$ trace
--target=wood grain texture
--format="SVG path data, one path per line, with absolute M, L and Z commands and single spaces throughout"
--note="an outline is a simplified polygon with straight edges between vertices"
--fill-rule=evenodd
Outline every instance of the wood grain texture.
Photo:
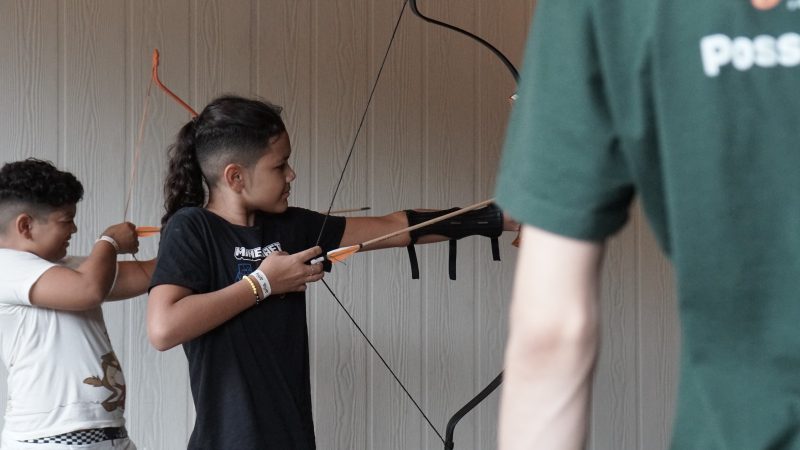
M 126 303 L 127 333 L 125 337 L 128 349 L 124 357 L 126 374 L 130 387 L 128 394 L 128 428 L 138 447 L 151 449 L 184 448 L 194 421 L 194 413 L 188 382 L 188 372 L 186 359 L 180 347 L 161 353 L 150 347 L 146 332 L 146 296 Z M 132 165 L 145 96 L 150 83 L 151 52 L 157 48 L 160 53 L 159 75 L 164 83 L 195 108 L 199 107 L 190 89 L 192 74 L 190 47 L 191 13 L 193 5 L 189 0 L 148 0 L 127 4 L 127 90 L 129 99 L 127 111 L 128 123 L 126 160 Z M 178 129 L 189 120 L 189 113 L 152 86 L 149 102 L 149 114 L 145 123 L 129 214 L 129 219 L 141 224 L 158 225 L 163 211 L 163 186 L 161 178 L 166 169 L 167 146 L 173 141 Z M 159 236 L 141 240 L 139 258 L 145 259 L 156 256 Z
M 0 137 L 2 162 L 33 156 L 50 159 L 81 177 L 88 192 L 80 207 L 76 249 L 84 253 L 104 227 L 123 220 L 124 203 L 149 74 L 152 48 L 161 49 L 161 79 L 196 109 L 225 91 L 258 96 L 281 105 L 294 150 L 291 162 L 298 175 L 292 189 L 292 205 L 326 210 L 403 2 L 364 0 L 141 0 L 79 0 L 66 5 L 39 0 L 0 0 L 0 59 Z M 421 22 L 407 9 L 333 208 L 371 206 L 375 215 L 412 207 L 441 208 L 469 204 L 491 196 L 514 84 L 496 57 L 464 36 Z M 325 278 L 442 433 L 448 418 L 501 370 L 515 257 L 510 234 L 501 238 L 502 263 L 492 262 L 488 239 L 468 238 L 459 241 L 458 281 L 448 280 L 447 244 L 418 246 L 421 280 L 411 280 L 406 250 L 394 249 L 360 255 Z M 674 403 L 678 331 L 671 272 L 636 208 L 630 225 L 610 243 L 603 273 L 603 346 L 596 374 L 590 448 L 594 450 L 667 449 Z M 314 414 L 319 449 L 439 449 L 442 445 L 321 284 L 309 289 L 308 304 Z M 146 340 L 145 297 L 105 307 L 109 332 L 128 379 L 128 429 L 141 450 L 172 450 L 184 447 L 195 421 L 185 358 L 180 347 L 160 354 Z M 489 40 L 519 66 L 535 0 L 421 0 L 418 5 L 426 14 L 468 29 Z M 166 149 L 189 115 L 160 93 L 153 90 L 128 219 L 147 225 L 157 224 L 162 213 L 162 179 L 166 166 Z M 495 448 L 498 397 L 496 393 L 457 425 L 457 449 Z M 157 237 L 141 243 L 142 259 L 156 255 Z

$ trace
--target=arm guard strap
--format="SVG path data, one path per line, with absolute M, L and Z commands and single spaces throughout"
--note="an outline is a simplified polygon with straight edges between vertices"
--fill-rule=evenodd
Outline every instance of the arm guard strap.
M 496 262 L 500 260 L 498 237 L 503 233 L 503 214 L 499 207 L 493 203 L 483 208 L 467 212 L 463 214 L 410 232 L 411 243 L 407 248 L 410 260 L 413 279 L 419 279 L 419 268 L 414 245 L 421 236 L 436 234 L 449 237 L 449 276 L 452 281 L 456 279 L 457 240 L 467 236 L 478 235 L 490 238 L 493 258 Z M 421 212 L 406 209 L 409 227 L 457 210 L 459 208 L 453 208 L 448 210 Z

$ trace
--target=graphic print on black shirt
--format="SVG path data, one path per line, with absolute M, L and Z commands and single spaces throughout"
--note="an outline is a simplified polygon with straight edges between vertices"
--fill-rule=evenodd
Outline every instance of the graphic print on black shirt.
M 233 251 L 237 269 L 236 280 L 239 280 L 248 275 L 257 269 L 263 259 L 275 252 L 282 251 L 279 241 L 262 247 L 249 248 L 241 246 L 234 247 Z
M 284 296 L 270 296 L 258 306 L 246 310 L 217 328 L 182 345 L 188 359 L 191 385 L 197 416 L 188 449 L 314 449 L 315 444 L 311 405 L 305 297 L 303 293 L 291 293 Z M 292 254 L 314 246 L 325 215 L 293 207 L 280 215 L 258 214 L 253 227 L 237 226 L 206 210 L 192 207 L 182 209 L 172 217 L 162 232 L 158 262 L 150 287 L 165 284 L 179 285 L 198 293 L 212 292 L 229 286 L 256 269 L 268 254 L 281 250 Z M 319 245 L 326 251 L 339 247 L 346 220 L 340 217 L 330 217 Z

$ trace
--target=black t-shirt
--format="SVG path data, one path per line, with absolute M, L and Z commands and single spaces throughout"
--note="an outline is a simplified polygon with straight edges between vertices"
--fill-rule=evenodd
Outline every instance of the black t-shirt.
M 197 414 L 195 426 L 189 442 L 189 449 L 223 450 L 274 449 L 314 449 L 315 443 L 310 393 L 309 356 L 304 293 L 292 293 L 284 296 L 271 296 L 257 306 L 246 310 L 222 325 L 182 345 L 188 359 L 192 393 Z M 150 285 L 172 284 L 186 287 L 197 293 L 213 292 L 231 285 L 257 268 L 266 255 L 278 250 L 294 253 L 314 246 L 324 218 L 322 214 L 293 207 L 279 215 L 259 214 L 253 227 L 236 226 L 203 208 L 183 208 L 175 214 L 162 232 L 157 266 Z M 344 232 L 345 218 L 329 216 L 320 244 L 325 251 L 337 248 Z

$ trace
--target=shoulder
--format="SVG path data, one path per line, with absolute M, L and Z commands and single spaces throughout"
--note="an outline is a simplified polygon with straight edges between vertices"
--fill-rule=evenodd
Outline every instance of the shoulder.
M 208 219 L 206 211 L 202 208 L 198 207 L 186 207 L 177 211 L 169 220 L 162 231 L 162 237 L 172 233 L 182 233 L 187 232 L 194 233 L 208 226 Z
M 266 222 L 280 222 L 300 226 L 315 222 L 323 219 L 325 215 L 315 211 L 297 207 L 289 207 L 287 210 L 279 214 L 272 214 L 260 212 L 258 214 L 259 221 Z
M 168 221 L 167 226 L 173 223 L 191 222 L 196 221 L 205 220 L 206 212 L 203 208 L 199 207 L 185 207 L 178 210 Z
M 18 250 L 0 248 L 0 265 L 10 268 L 14 268 L 16 264 L 52 266 L 57 264 L 49 261 L 48 261 L 32 253 Z
M 30 289 L 44 273 L 58 264 L 46 260 L 32 253 L 8 249 L 0 249 L 0 303 L 6 303 L 27 305 L 31 304 L 28 297 Z

